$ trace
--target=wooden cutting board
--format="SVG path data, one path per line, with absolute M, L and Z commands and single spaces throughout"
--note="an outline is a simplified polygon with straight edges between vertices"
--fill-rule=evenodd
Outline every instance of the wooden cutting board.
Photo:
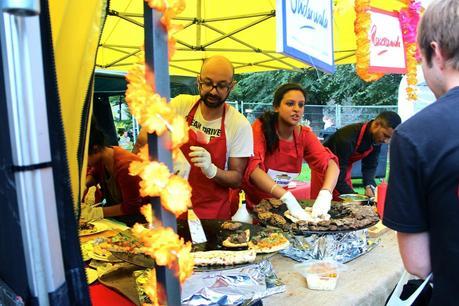
M 380 221 L 375 225 L 373 226 L 368 229 L 369 237 L 374 238 L 380 237 L 380 236 L 385 233 L 390 229 L 383 225 L 381 221 Z

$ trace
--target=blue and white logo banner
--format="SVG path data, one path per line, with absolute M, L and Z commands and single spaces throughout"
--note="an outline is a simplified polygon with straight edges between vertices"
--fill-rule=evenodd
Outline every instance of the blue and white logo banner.
M 333 73 L 335 71 L 334 60 L 333 35 L 333 21 L 332 0 L 277 0 L 276 8 L 277 44 L 277 51 L 307 63 L 324 71 Z

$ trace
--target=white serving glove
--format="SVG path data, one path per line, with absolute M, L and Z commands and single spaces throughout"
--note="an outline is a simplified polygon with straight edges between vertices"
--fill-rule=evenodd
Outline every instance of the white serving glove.
M 296 218 L 300 220 L 309 220 L 310 218 L 304 209 L 301 207 L 296 199 L 290 191 L 288 191 L 279 199 L 284 203 L 285 203 L 291 215 Z
M 321 190 L 318 195 L 313 205 L 312 210 L 312 216 L 315 217 L 324 216 L 328 215 L 328 211 L 330 210 L 332 197 L 332 193 L 328 190 Z
M 173 162 L 173 173 L 183 178 L 188 179 L 190 172 L 191 166 L 190 164 L 180 149 L 179 152 L 176 157 L 176 158 Z
M 88 222 L 100 220 L 104 218 L 103 209 L 102 207 L 96 207 L 86 204 L 82 204 L 81 207 L 80 219 L 85 222 Z
M 191 146 L 190 149 L 192 152 L 189 153 L 189 157 L 191 157 L 191 162 L 197 167 L 201 168 L 202 173 L 208 178 L 211 179 L 216 176 L 217 172 L 217 168 L 212 162 L 211 156 L 209 152 L 203 148 L 198 146 Z

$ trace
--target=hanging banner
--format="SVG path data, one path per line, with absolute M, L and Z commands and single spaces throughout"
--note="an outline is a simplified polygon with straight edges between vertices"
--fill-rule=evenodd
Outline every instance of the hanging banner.
M 277 0 L 276 5 L 276 46 L 277 52 L 296 58 L 326 72 L 335 72 L 334 58 L 333 37 L 333 23 L 332 0 Z
M 400 23 L 397 13 L 385 11 L 375 8 L 370 8 L 369 12 L 371 16 L 371 26 L 368 35 L 370 42 L 370 61 L 368 71 L 372 73 L 376 72 L 389 73 L 398 73 L 402 74 L 406 73 L 406 64 L 405 51 Z

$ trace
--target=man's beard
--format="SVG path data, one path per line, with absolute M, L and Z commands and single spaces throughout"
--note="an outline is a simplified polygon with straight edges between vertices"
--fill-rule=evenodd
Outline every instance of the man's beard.
M 220 96 L 214 95 L 213 96 L 210 92 L 202 95 L 201 93 L 201 99 L 207 107 L 212 108 L 218 108 L 225 102 L 228 95 L 225 96 L 225 98 L 221 98 Z M 211 102 L 207 99 L 210 97 L 214 98 L 213 99 L 213 101 Z

